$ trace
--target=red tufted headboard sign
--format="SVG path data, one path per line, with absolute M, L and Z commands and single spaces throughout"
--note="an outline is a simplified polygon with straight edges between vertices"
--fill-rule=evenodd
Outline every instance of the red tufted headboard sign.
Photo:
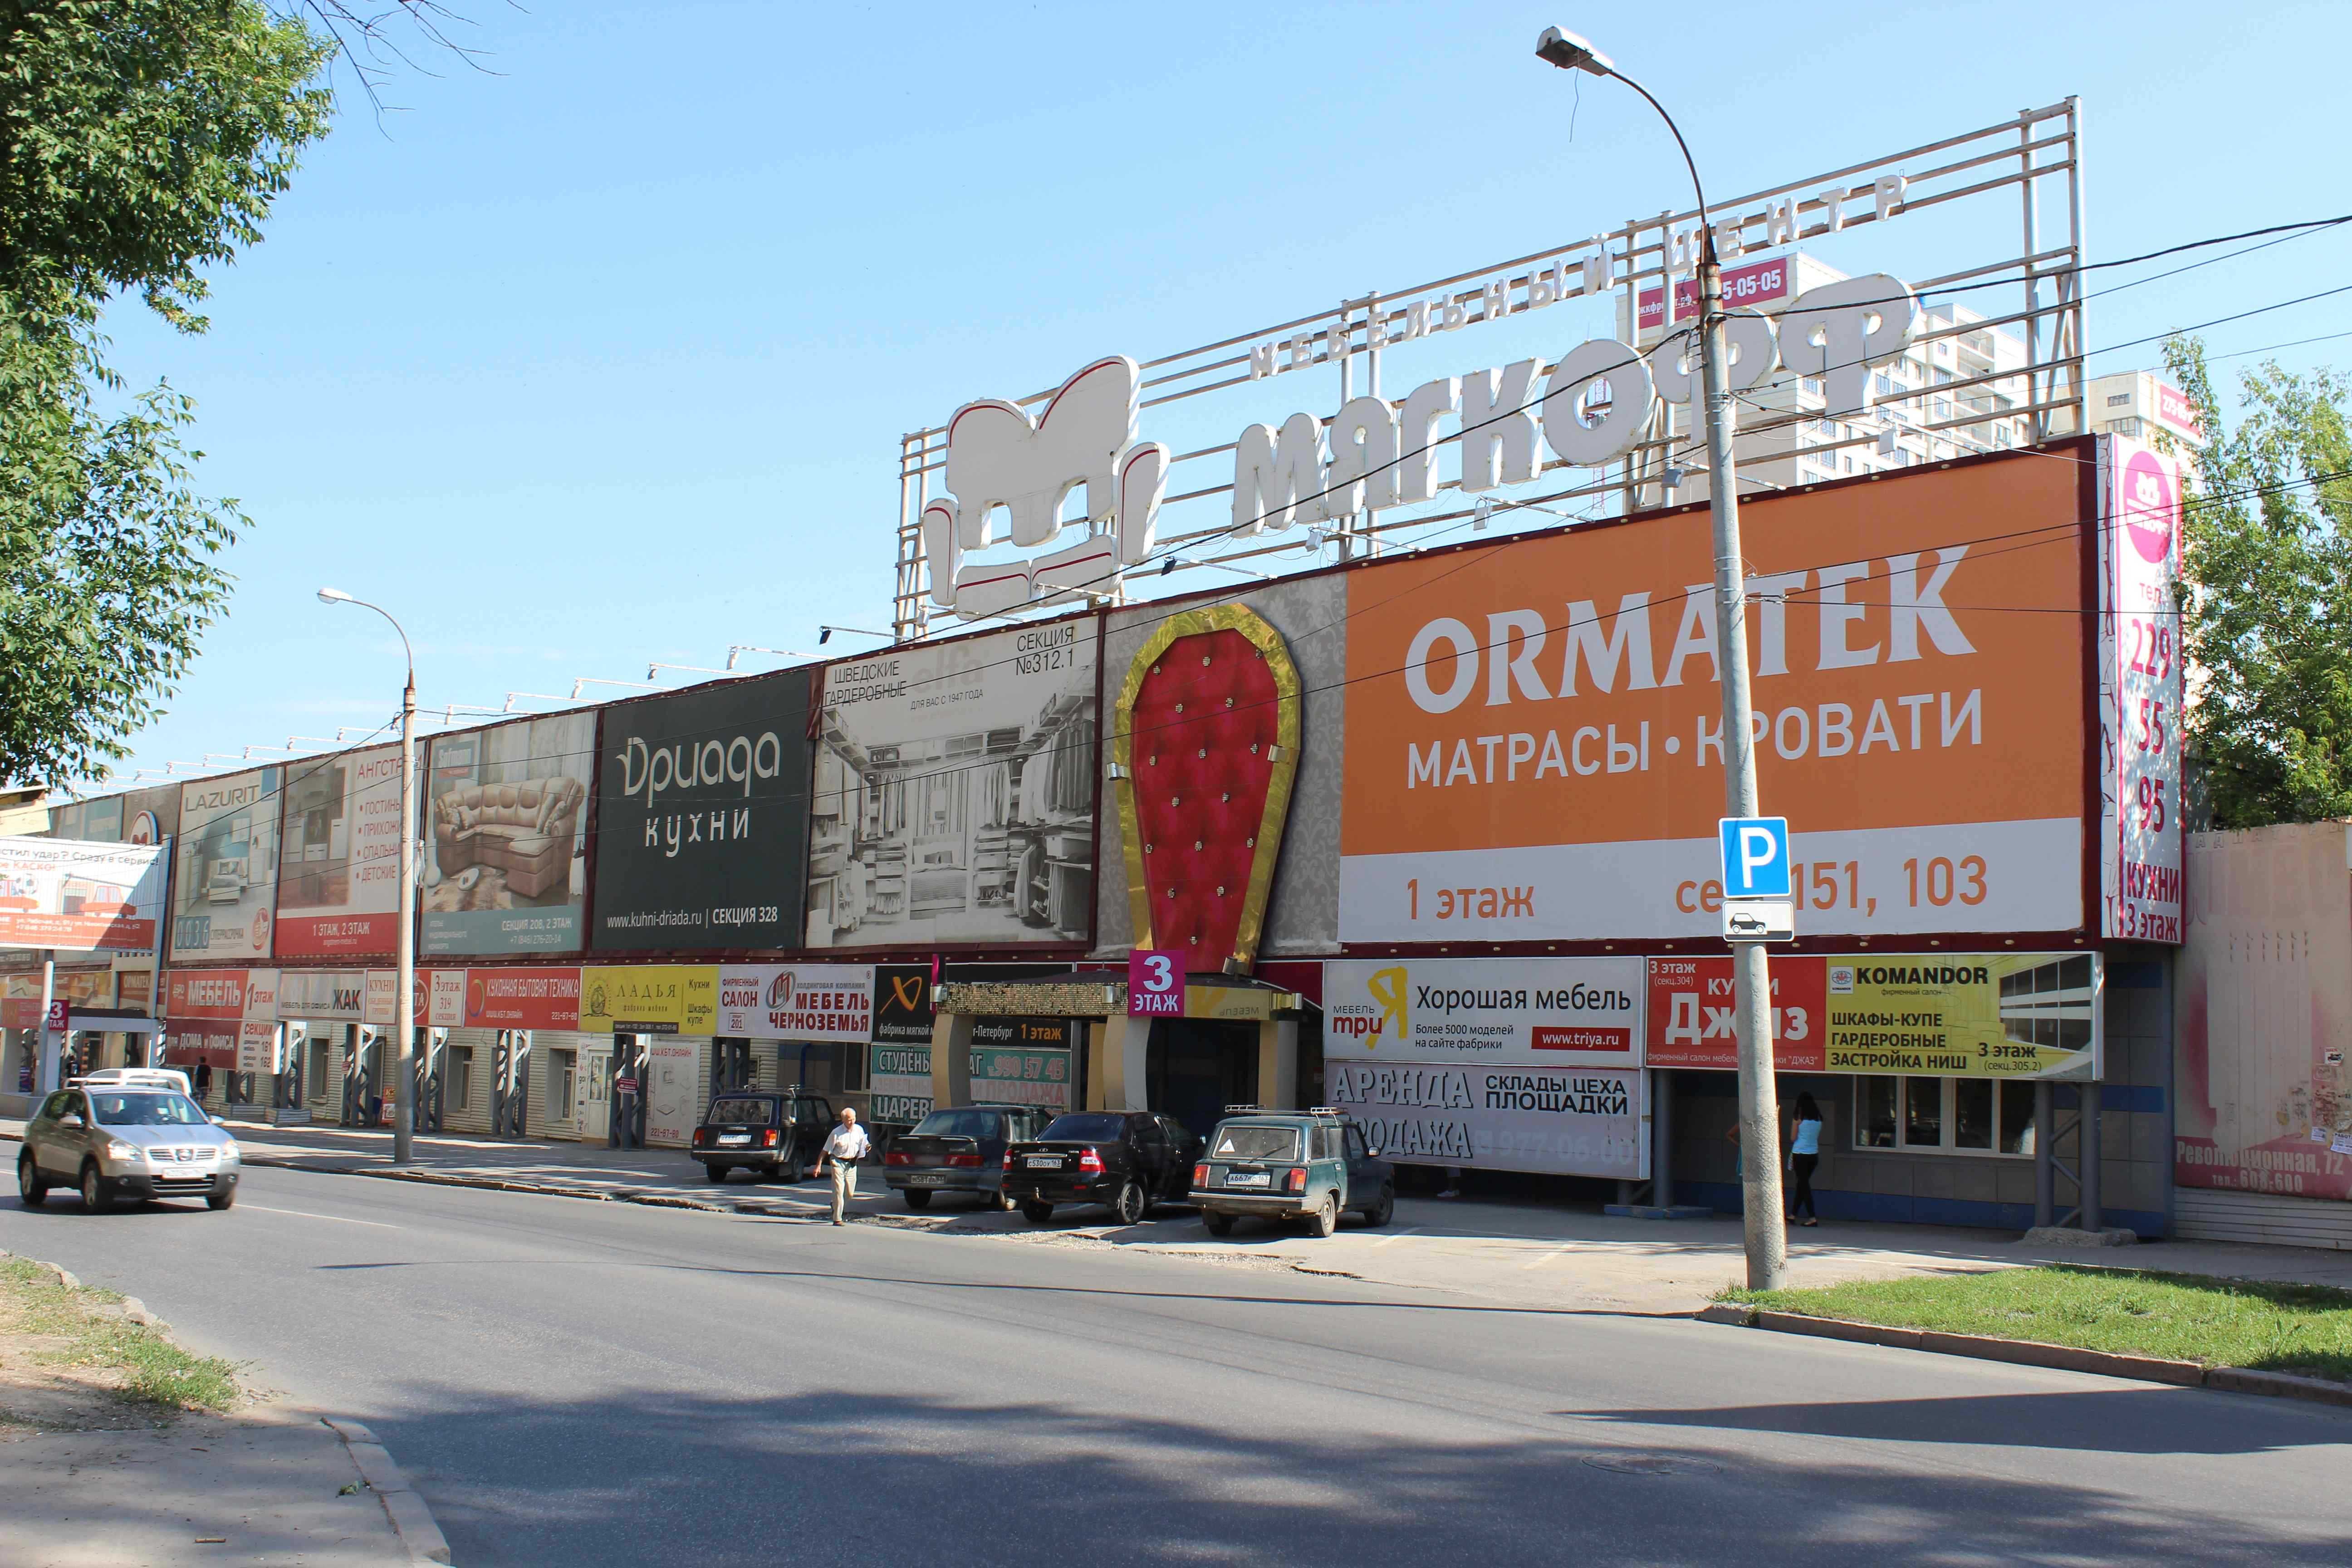
M 1160 624 L 1129 665 L 1117 704 L 1111 773 L 1118 790 L 1135 946 L 1185 952 L 1187 973 L 1246 973 L 1252 968 L 1263 930 L 1297 762 L 1301 721 L 1299 678 L 1280 633 L 1251 608 L 1228 605 L 1174 613 Z

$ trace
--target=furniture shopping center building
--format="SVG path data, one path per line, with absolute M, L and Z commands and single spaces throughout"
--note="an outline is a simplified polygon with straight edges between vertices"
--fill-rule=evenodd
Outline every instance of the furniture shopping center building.
M 1727 757 L 1686 291 L 1700 215 L 1668 216 L 1153 361 L 1102 359 L 1032 397 L 972 402 L 901 442 L 893 644 L 861 656 L 434 736 L 421 752 L 419 984 L 404 1003 L 390 982 L 400 831 L 396 752 L 366 749 L 67 806 L 23 859 L 21 913 L 0 909 L 0 1110 L 36 1091 L 44 1039 L 86 1067 L 157 1056 L 204 1071 L 211 1100 L 280 1120 L 381 1121 L 396 1008 L 419 1030 L 428 1128 L 680 1145 L 719 1089 L 801 1085 L 894 1128 L 969 1100 L 1163 1110 L 1202 1130 L 1226 1103 L 1344 1105 L 1402 1164 L 1562 1195 L 1735 1207 L 1729 973 L 1715 845 Z M 1742 499 L 1756 757 L 1765 807 L 1790 820 L 1799 933 L 1771 956 L 1780 1101 L 1810 1091 L 1828 1120 L 1817 1186 L 1823 1215 L 2021 1227 L 2037 1217 L 2352 1242 L 2342 1045 L 2245 1025 L 2245 999 L 2352 986 L 2352 952 L 2264 968 L 2242 955 L 2293 950 L 2255 868 L 2231 872 L 2231 909 L 2201 910 L 2183 860 L 2177 601 L 2180 460 L 2126 437 L 2084 433 L 2076 110 L 2073 103 L 1736 201 L 1707 215 L 1738 279 L 1736 379 L 1752 396 L 1739 452 L 1780 478 Z M 2020 256 L 1958 255 L 1996 229 L 1969 215 L 2036 194 L 2067 216 Z M 1948 266 L 1916 288 L 1870 266 L 1907 224 Z M 2295 1058 L 2240 1093 L 2241 1052 Z M 59 858 L 112 856 L 110 892 Z

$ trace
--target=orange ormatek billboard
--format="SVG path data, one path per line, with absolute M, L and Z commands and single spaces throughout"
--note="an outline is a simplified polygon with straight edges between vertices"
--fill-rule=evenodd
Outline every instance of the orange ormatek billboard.
M 1709 517 L 1704 509 L 1418 556 L 1350 574 L 1340 936 L 1353 942 L 1590 940 L 1718 935 L 1716 826 L 1726 799 Z M 1790 817 L 1804 935 L 2071 931 L 2082 926 L 2084 869 L 2087 442 L 1742 503 L 1757 754 L 1764 810 Z

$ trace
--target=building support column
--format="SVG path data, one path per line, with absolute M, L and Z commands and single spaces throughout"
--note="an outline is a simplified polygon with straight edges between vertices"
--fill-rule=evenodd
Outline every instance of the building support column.
M 2054 1189 L 2055 1174 L 2053 1086 L 2048 1079 L 2036 1080 L 2033 1116 L 2034 1156 L 2034 1227 L 2047 1227 L 2054 1223 Z
M 1142 1043 L 1147 1041 L 1151 1020 L 1129 1017 L 1122 1014 L 1087 1021 L 1089 1057 L 1087 1077 L 1087 1110 L 1117 1110 L 1141 1109 L 1138 1102 L 1143 1096 L 1144 1081 L 1139 1061 Z M 1136 1052 L 1139 1061 L 1129 1064 L 1130 1049 Z
M 932 1099 L 935 1109 L 958 1107 L 971 1103 L 971 1016 L 965 1015 L 936 1014 L 934 1020 L 931 1048 Z
M 1258 1024 L 1257 1102 L 1266 1110 L 1296 1110 L 1297 1069 L 1297 1019 L 1266 1019 Z
M 1673 1070 L 1659 1068 L 1651 1070 L 1653 1205 L 1669 1208 L 1675 1203 L 1673 1174 L 1674 1079 Z
M 2102 1085 L 2095 1081 L 2082 1083 L 2078 1141 L 2080 1165 L 2081 1228 L 2094 1233 L 2103 1228 L 2102 1200 Z

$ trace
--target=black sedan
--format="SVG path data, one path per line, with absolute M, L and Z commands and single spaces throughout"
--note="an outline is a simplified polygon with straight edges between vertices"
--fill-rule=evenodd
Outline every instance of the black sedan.
M 1010 1145 L 1004 1156 L 1003 1190 L 1007 1203 L 1018 1205 L 1032 1224 L 1046 1224 L 1057 1205 L 1089 1204 L 1108 1205 L 1122 1225 L 1138 1223 L 1155 1202 L 1182 1202 L 1189 1196 L 1191 1170 L 1202 1141 L 1171 1118 L 1140 1111 L 1066 1113 L 1048 1124 L 1035 1141 Z

